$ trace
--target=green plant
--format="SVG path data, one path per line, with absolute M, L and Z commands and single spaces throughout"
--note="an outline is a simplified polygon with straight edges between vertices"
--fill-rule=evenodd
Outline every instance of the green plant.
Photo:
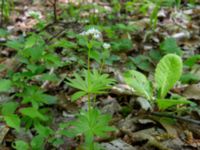
M 8 69 L 7 74 L 4 78 L 0 80 L 0 92 L 8 93 L 9 94 L 14 92 L 10 98 L 9 102 L 6 102 L 1 105 L 1 112 L 3 120 L 9 127 L 14 128 L 17 132 L 21 132 L 25 129 L 29 132 L 34 132 L 34 136 L 30 139 L 25 142 L 20 139 L 16 139 L 13 143 L 13 147 L 18 150 L 23 149 L 30 149 L 34 150 L 43 149 L 47 143 L 52 143 L 54 138 L 54 131 L 49 127 L 51 122 L 51 115 L 46 115 L 50 113 L 50 109 L 44 105 L 51 105 L 56 103 L 56 99 L 54 96 L 47 94 L 43 86 L 46 81 L 53 82 L 58 80 L 57 76 L 52 72 L 50 71 L 56 69 L 64 65 L 58 56 L 54 52 L 54 47 L 50 45 L 46 45 L 44 39 L 39 34 L 37 35 L 33 33 L 29 35 L 26 39 L 22 38 L 17 40 L 9 41 L 5 44 L 6 46 L 16 50 L 17 54 L 15 58 L 21 67 L 23 65 L 23 70 L 19 66 L 19 71 Z M 45 70 L 50 72 L 45 72 Z
M 114 128 L 109 126 L 108 122 L 110 121 L 111 117 L 110 115 L 102 114 L 101 113 L 98 109 L 94 108 L 93 108 L 88 111 L 81 111 L 80 114 L 77 115 L 77 119 L 76 120 L 69 123 L 67 125 L 65 124 L 62 125 L 62 128 L 66 128 L 67 126 L 67 130 L 63 129 L 61 132 L 61 134 L 66 134 L 66 136 L 75 137 L 78 135 L 83 135 L 85 140 L 84 145 L 84 149 L 87 150 L 95 150 L 99 148 L 98 144 L 93 141 L 95 141 L 95 137 L 99 137 L 104 138 L 108 137 L 108 132 L 113 131 L 116 129 Z
M 10 0 L 1 0 L 0 3 L 1 7 L 0 5 L 1 9 L 1 24 L 2 26 L 5 20 L 6 23 L 9 19 L 9 15 L 10 17 L 11 10 L 14 5 L 14 4 L 13 0 L 8 1 Z
M 92 40 L 99 40 L 101 37 L 101 33 L 97 30 L 93 28 L 81 34 L 88 37 L 84 40 L 88 43 L 84 46 L 86 46 L 88 50 L 87 53 L 88 57 L 87 62 L 87 70 L 82 71 L 82 75 L 78 75 L 77 73 L 74 74 L 75 78 L 73 79 L 69 79 L 68 77 L 68 81 L 67 84 L 75 88 L 81 90 L 71 96 L 73 97 L 71 97 L 73 101 L 76 100 L 81 97 L 87 95 L 88 97 L 88 104 L 87 111 L 83 111 L 77 116 L 77 120 L 66 124 L 73 129 L 71 130 L 75 129 L 73 133 L 66 132 L 68 137 L 70 135 L 74 137 L 80 135 L 80 134 L 84 136 L 85 142 L 85 147 L 84 149 L 92 150 L 97 149 L 97 145 L 95 144 L 94 143 L 94 137 L 97 136 L 104 137 L 106 132 L 115 130 L 114 129 L 114 128 L 108 126 L 109 121 L 111 118 L 109 115 L 101 114 L 99 110 L 95 107 L 94 103 L 92 105 L 92 100 L 91 95 L 94 94 L 95 96 L 93 100 L 94 100 L 95 103 L 96 96 L 97 94 L 101 94 L 106 93 L 107 90 L 114 84 L 115 80 L 110 78 L 107 74 L 102 74 L 97 71 L 98 70 L 93 69 L 93 71 L 91 71 L 90 64 L 91 64 L 90 59 L 92 58 L 91 55 L 93 48 L 95 42 Z M 106 49 L 108 45 L 104 46 Z M 102 59 L 103 59 L 104 62 L 104 56 Z M 93 39 L 88 39 L 91 38 Z
M 182 73 L 182 61 L 180 57 L 174 54 L 167 54 L 161 59 L 157 65 L 154 77 L 155 83 L 152 87 L 152 83 L 141 73 L 134 70 L 129 71 L 124 74 L 125 82 L 132 87 L 136 94 L 140 96 L 142 96 L 149 100 L 152 104 L 156 102 L 160 110 L 165 110 L 169 108 L 178 104 L 193 104 L 193 103 L 181 97 L 180 99 L 166 98 L 166 96 L 169 91 L 175 84 L 180 78 Z M 153 95 L 156 94 L 155 96 Z
M 173 38 L 166 38 L 160 45 L 160 49 L 163 54 L 175 53 L 176 54 L 180 56 L 181 56 L 183 52 L 182 52 L 181 48 L 177 45 L 176 40 Z
M 80 90 L 81 91 L 79 91 L 72 95 L 72 99 L 73 101 L 76 100 L 81 97 L 85 95 L 92 94 L 101 94 L 106 93 L 106 89 L 107 90 L 112 86 L 110 85 L 114 84 L 114 80 L 110 78 L 109 78 L 107 74 L 100 74 L 97 70 L 93 70 L 93 72 L 89 72 L 89 75 L 87 71 L 88 70 L 84 70 L 81 74 L 82 74 L 82 76 L 76 73 L 74 74 L 75 78 L 76 79 L 67 79 L 70 81 L 66 83 L 70 86 Z

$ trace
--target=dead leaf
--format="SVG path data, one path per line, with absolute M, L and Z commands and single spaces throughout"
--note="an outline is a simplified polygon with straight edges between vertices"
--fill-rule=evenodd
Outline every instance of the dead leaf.
M 184 96 L 188 99 L 200 100 L 200 83 L 196 84 L 192 84 L 190 85 L 184 90 L 183 95 Z
M 0 144 L 3 142 L 4 138 L 8 132 L 9 130 L 9 128 L 4 125 L 1 125 L 0 128 Z

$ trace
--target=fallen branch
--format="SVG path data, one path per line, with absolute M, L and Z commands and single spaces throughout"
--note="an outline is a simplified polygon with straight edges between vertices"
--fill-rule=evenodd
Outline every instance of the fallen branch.
M 166 114 L 165 112 L 152 112 L 151 115 L 162 117 L 165 117 L 175 119 L 182 121 L 183 121 L 194 124 L 200 125 L 200 121 L 188 118 L 174 115 L 170 114 Z

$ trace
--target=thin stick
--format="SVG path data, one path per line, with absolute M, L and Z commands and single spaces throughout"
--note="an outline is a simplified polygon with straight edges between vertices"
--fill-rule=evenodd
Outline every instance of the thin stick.
M 185 121 L 186 122 L 195 124 L 200 125 L 200 121 L 192 119 L 187 118 L 174 115 L 164 113 L 160 112 L 152 112 L 151 115 L 163 117 L 171 118 L 176 119 L 181 121 Z
M 54 0 L 53 6 L 54 16 L 54 22 L 57 22 L 57 0 Z

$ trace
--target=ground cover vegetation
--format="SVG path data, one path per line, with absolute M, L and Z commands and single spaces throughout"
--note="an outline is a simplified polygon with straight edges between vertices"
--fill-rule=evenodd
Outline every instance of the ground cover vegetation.
M 70 150 L 74 149 L 81 150 L 130 150 L 157 149 L 161 150 L 182 149 L 192 150 L 200 147 L 200 66 L 200 4 L 198 0 L 131 0 L 127 1 L 117 0 L 37 0 L 30 1 L 25 0 L 0 0 L 0 106 L 0 150 Z

